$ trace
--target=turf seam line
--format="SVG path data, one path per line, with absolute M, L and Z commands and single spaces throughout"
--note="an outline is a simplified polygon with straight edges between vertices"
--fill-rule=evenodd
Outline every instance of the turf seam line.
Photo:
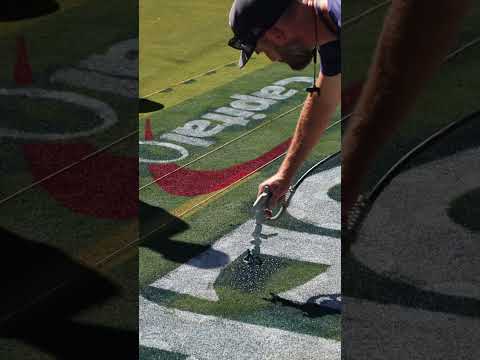
M 204 76 L 207 76 L 212 74 L 216 71 L 223 68 L 234 65 L 238 62 L 236 60 L 231 62 L 227 63 L 211 69 L 187 79 L 183 80 L 161 89 L 157 90 L 145 95 L 139 97 L 147 99 L 152 96 L 174 88 Z M 344 29 L 347 29 L 349 25 L 352 25 L 379 9 L 383 7 L 391 2 L 391 0 L 388 0 L 376 5 L 345 21 L 343 25 L 344 25 Z
M 457 49 L 447 55 L 442 63 L 445 63 L 449 61 L 462 52 L 467 49 L 480 42 L 480 37 L 478 37 L 476 38 Z
M 238 182 L 243 180 L 248 177 L 252 174 L 275 161 L 280 157 L 284 156 L 288 152 L 285 152 L 280 155 L 271 161 L 267 163 L 251 173 L 250 173 L 218 192 L 203 200 L 199 203 L 186 210 L 178 216 L 180 217 L 197 207 L 222 193 L 224 190 L 228 189 L 232 186 Z M 464 45 L 457 49 L 452 52 L 445 57 L 442 63 L 443 64 L 447 63 L 457 55 L 463 51 L 467 49 L 480 42 L 480 37 L 468 42 Z M 352 111 L 330 126 L 325 129 L 326 131 L 339 123 L 348 119 L 353 115 L 354 111 Z M 180 168 L 169 173 L 154 181 L 153 183 L 162 179 L 181 169 Z M 196 161 L 198 159 L 193 159 L 191 163 Z M 182 168 L 188 165 L 189 164 L 185 164 Z M 144 186 L 148 186 L 152 184 L 148 184 Z M 208 153 L 203 155 L 203 156 L 208 155 Z M 279 117 L 284 115 L 282 113 Z M 272 119 L 271 122 L 276 119 Z M 292 109 L 288 111 L 295 110 Z M 255 127 L 252 131 L 256 129 Z M 212 152 L 216 150 L 215 148 Z
M 281 158 L 286 155 L 287 151 L 284 152 L 273 159 L 247 174 L 226 187 L 216 192 L 190 208 L 177 215 L 178 218 L 185 218 L 190 212 L 196 208 L 200 207 L 207 204 L 210 200 L 215 198 L 228 191 L 251 176 L 257 173 L 261 170 L 275 162 Z M 157 232 L 161 230 L 165 227 L 171 224 L 175 220 L 169 221 L 171 222 L 161 224 L 158 228 L 152 230 L 146 234 L 138 238 L 134 241 L 126 245 L 122 248 L 116 251 L 116 252 L 101 260 L 95 265 L 99 267 L 106 263 L 113 257 L 117 254 L 122 252 L 128 249 L 132 246 L 140 242 L 146 238 Z M 340 153 L 338 151 L 329 155 L 329 156 Z M 335 125 L 341 122 L 343 120 L 338 120 Z
M 177 215 L 181 217 L 185 216 L 194 209 L 205 204 L 214 198 L 218 196 L 232 187 L 245 180 L 259 171 L 268 166 L 279 159 L 287 154 L 287 151 L 284 152 L 265 164 L 254 170 L 243 177 L 237 180 L 223 189 L 220 190 L 196 204 L 190 208 Z M 337 152 L 332 154 L 339 154 Z
M 41 295 L 29 303 L 26 304 L 20 309 L 3 317 L 0 319 L 0 323 L 6 322 L 7 321 L 12 318 L 18 314 L 20 314 L 26 311 L 31 307 L 34 306 L 43 300 L 47 298 L 58 290 L 69 284 L 71 282 L 75 281 L 75 279 L 68 279 L 46 292 Z
M 42 179 L 23 188 L 1 200 L 0 201 L 0 205 L 3 205 L 4 203 L 42 183 L 48 179 L 61 173 L 65 171 L 98 154 L 131 137 L 139 134 L 139 130 L 135 130 L 135 131 L 123 137 L 116 140 L 112 143 L 94 152 L 71 164 L 49 175 Z M 457 55 L 467 49 L 480 42 L 480 37 L 477 37 L 449 54 L 445 58 L 443 64 L 451 60 Z M 345 116 L 345 118 L 350 117 L 353 113 L 353 112 Z M 296 110 L 294 108 L 288 111 Z M 298 108 L 301 104 L 297 106 Z M 159 180 L 155 180 L 155 182 Z
M 194 205 L 190 208 L 184 211 L 177 216 L 181 216 L 187 213 L 191 210 L 195 208 L 200 204 L 202 204 L 217 196 L 223 192 L 223 190 L 229 188 L 231 184 L 232 186 L 244 180 L 251 175 L 252 175 L 267 166 L 268 166 L 279 158 L 285 156 L 288 152 L 288 150 L 287 150 L 270 161 L 265 164 L 254 170 L 250 173 L 240 179 L 229 185 L 225 188 L 217 191 L 213 194 L 208 197 L 204 199 L 200 202 Z M 343 121 L 350 117 L 351 113 L 346 116 L 338 120 L 329 126 L 324 130 L 324 134 L 330 129 L 339 124 Z
M 15 316 L 15 315 L 23 312 L 30 307 L 33 306 L 49 296 L 51 294 L 63 287 L 76 280 L 74 279 L 68 279 L 63 282 L 57 286 L 46 293 L 41 295 L 31 302 L 23 307 L 22 309 L 8 315 L 7 315 L 0 319 L 0 323 L 8 320 Z M 94 268 L 99 267 L 108 262 L 111 258 L 120 253 L 130 248 L 140 240 L 136 240 L 135 242 L 128 244 L 122 248 L 116 251 L 112 254 L 94 264 L 93 266 Z M 451 53 L 445 58 L 444 63 L 447 62 L 460 52 L 459 50 L 463 51 L 477 43 L 480 42 L 480 36 L 460 48 L 456 50 Z M 109 145 L 110 146 L 122 141 L 131 136 L 139 134 L 139 130 L 136 131 L 124 137 L 119 139 L 115 142 Z M 218 195 L 230 187 L 227 187 L 214 195 Z M 166 224 L 164 224 L 155 231 L 161 230 Z M 345 116 L 345 118 L 350 117 L 353 113 L 353 112 Z M 6 199 L 0 201 L 0 205 L 4 203 Z M 97 152 L 91 154 L 88 156 L 99 153 Z M 277 159 L 276 157 L 272 162 Z
M 177 216 L 179 218 L 184 217 L 190 212 L 194 209 L 203 205 L 212 199 L 229 190 L 236 185 L 257 172 L 276 161 L 280 158 L 284 156 L 287 152 L 284 152 L 260 167 L 254 170 L 221 190 L 216 192 L 207 198 L 196 204 L 190 208 L 186 210 Z M 111 258 L 135 245 L 153 234 L 161 230 L 165 227 L 171 224 L 171 222 L 161 224 L 158 228 L 152 230 L 146 234 L 138 238 L 134 241 L 117 250 L 116 252 L 101 260 L 95 265 L 99 267 L 109 262 Z
M 284 152 L 268 162 L 239 179 L 223 189 L 216 192 L 207 198 L 178 215 L 179 218 L 183 216 L 184 217 L 194 209 L 203 205 L 210 201 L 212 199 L 226 192 L 238 184 L 276 161 L 285 155 L 288 152 Z M 172 223 L 172 222 L 162 224 L 157 228 L 127 244 L 106 257 L 93 264 L 93 268 L 100 268 L 118 255 L 128 250 L 149 236 L 161 230 Z M 21 313 L 32 306 L 47 298 L 58 290 L 76 280 L 74 279 L 67 279 L 49 291 L 43 294 L 28 304 L 25 305 L 22 309 L 3 317 L 0 321 L 1 322 L 7 321 L 16 315 Z M 325 131 L 342 121 L 342 118 L 329 127 Z
M 180 167 L 171 172 L 166 174 L 160 178 L 154 180 L 140 187 L 139 190 L 140 191 L 149 186 L 159 181 L 184 168 L 214 152 L 221 149 L 226 146 L 246 136 L 260 128 L 266 125 L 271 123 L 275 120 L 286 115 L 297 108 L 303 104 L 300 104 L 271 120 L 263 123 L 257 127 L 243 134 L 238 137 L 231 140 L 217 148 L 214 149 L 206 153 L 201 156 L 194 159 Z M 447 62 L 454 57 L 466 49 L 480 42 L 480 37 L 469 42 L 446 56 L 444 62 Z M 353 113 L 350 113 L 340 120 L 345 120 L 350 117 Z M 390 0 L 381 4 L 383 5 L 391 1 Z
M 187 83 L 193 80 L 201 77 L 210 75 L 214 73 L 218 70 L 236 64 L 236 60 L 232 62 L 228 63 L 212 69 L 188 79 L 181 81 L 170 86 L 153 92 L 145 96 L 144 98 L 148 98 L 154 95 L 164 92 L 168 90 L 173 90 L 173 88 Z M 391 0 L 388 0 L 376 5 L 364 11 L 359 14 L 348 19 L 344 23 L 344 30 L 349 29 L 349 25 L 353 25 L 357 23 L 362 19 L 367 16 L 373 13 L 379 9 L 391 3 Z M 147 116 L 140 116 L 141 120 Z
M 232 62 L 227 63 L 211 69 L 189 78 L 173 84 L 173 85 L 157 90 L 155 90 L 152 92 L 143 96 L 139 96 L 142 98 L 148 99 L 150 97 L 154 95 L 184 84 L 192 80 L 194 80 L 204 76 L 210 75 L 214 73 L 216 71 L 220 69 L 236 63 L 236 61 L 232 61 Z
M 229 190 L 232 187 L 243 181 L 249 177 L 263 169 L 287 154 L 287 150 L 273 159 L 254 170 L 234 182 L 226 187 L 218 191 L 206 198 L 201 201 L 190 208 L 185 210 L 177 216 L 180 217 L 184 216 L 194 209 L 206 203 L 210 200 Z M 170 223 L 163 224 L 158 228 L 153 230 L 147 234 L 138 239 L 137 241 L 141 241 L 143 239 L 160 230 L 165 226 L 169 224 Z M 324 133 L 335 126 L 339 124 L 350 116 L 352 114 L 348 114 L 347 116 L 338 120 L 325 129 Z
M 30 189 L 59 174 L 64 171 L 68 170 L 72 167 L 106 150 L 130 137 L 138 134 L 139 130 L 135 131 L 96 151 L 65 167 L 32 184 L 1 200 L 0 205 L 14 197 Z M 176 170 L 163 176 L 163 177 L 155 180 L 151 183 L 145 185 L 139 188 L 140 190 L 168 176 L 174 172 L 179 170 L 204 157 L 210 153 L 218 150 L 242 137 L 247 135 L 259 128 L 264 126 L 281 117 L 286 115 L 302 105 L 300 104 L 266 123 L 261 124 L 261 125 L 238 137 L 233 139 L 208 153 L 205 154 L 200 157 L 195 159 Z M 446 56 L 443 63 L 446 63 L 465 50 L 475 45 L 480 42 L 480 37 L 478 37 L 468 42 Z M 345 120 L 353 114 L 353 112 L 344 117 L 339 121 Z
M 215 148 L 208 152 L 198 157 L 183 165 L 169 173 L 166 174 L 161 177 L 154 180 L 140 187 L 139 190 L 140 191 L 147 187 L 184 168 L 196 162 L 213 153 L 218 151 L 234 142 L 235 142 L 252 133 L 270 124 L 274 121 L 279 119 L 279 118 L 283 117 L 296 110 L 304 104 L 302 103 L 297 105 L 283 113 L 268 121 L 266 121 L 254 128 L 242 134 L 237 137 L 230 140 L 216 148 Z
M 373 13 L 377 10 L 391 3 L 391 0 L 387 0 L 370 8 L 351 18 L 350 18 L 343 23 L 344 27 L 344 29 L 347 29 L 349 25 L 355 24 L 366 16 L 367 16 Z
M 134 131 L 118 139 L 112 143 L 105 146 L 60 169 L 45 177 L 19 190 L 8 196 L 0 201 L 0 206 L 7 202 L 13 198 L 41 184 L 57 175 L 58 175 L 91 158 L 105 151 L 131 137 L 139 134 L 139 129 Z M 302 104 L 300 104 L 295 107 L 280 115 L 278 117 L 284 116 L 298 108 Z M 229 141 L 218 148 L 212 150 L 211 152 L 218 150 L 226 145 L 239 139 L 239 137 Z M 257 129 L 256 127 L 249 132 L 242 134 L 241 137 L 245 136 Z M 277 118 L 275 118 L 259 126 L 263 126 L 271 122 Z M 148 186 L 157 181 L 159 181 L 159 178 L 151 183 L 144 186 Z M 191 161 L 201 160 L 197 158 Z M 206 153 L 202 157 L 207 155 L 210 153 Z M 184 165 L 186 166 L 190 164 L 190 163 Z M 144 187 L 142 187 L 138 190 L 140 190 Z M 170 173 L 165 175 L 170 175 Z
M 58 175 L 89 159 L 99 154 L 104 152 L 114 146 L 133 136 L 138 134 L 139 130 L 130 133 L 99 149 L 60 169 L 33 183 L 19 190 L 8 196 L 0 201 L 0 205 L 2 205 L 6 202 L 19 195 L 41 184 L 57 175 Z
M 262 123 L 262 124 L 239 136 L 204 154 L 196 158 L 172 171 L 140 187 L 139 190 L 140 191 L 149 186 L 155 183 L 164 179 L 174 173 L 181 170 L 194 163 L 215 152 L 225 147 L 230 144 L 239 140 L 244 137 L 261 128 L 272 123 L 274 121 L 279 119 L 279 118 L 287 115 L 303 105 L 303 103 L 298 105 L 284 113 L 283 113 L 272 119 L 267 122 Z M 325 129 L 325 132 L 332 127 L 352 116 L 349 114 L 335 122 Z
M 236 185 L 242 182 L 251 176 L 258 172 L 267 167 L 281 158 L 286 155 L 286 151 L 273 159 L 247 174 L 243 177 L 237 180 L 223 189 L 219 191 L 204 199 L 190 208 L 179 214 L 178 217 L 185 218 L 190 212 L 196 208 L 200 207 L 207 204 L 210 200 L 228 191 Z

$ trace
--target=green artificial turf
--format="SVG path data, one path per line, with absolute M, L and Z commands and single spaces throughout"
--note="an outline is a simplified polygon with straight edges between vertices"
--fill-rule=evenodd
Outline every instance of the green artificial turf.
M 5 282 L 13 293 L 7 295 L 5 302 L 14 301 L 10 306 L 2 306 L 2 316 L 48 294 L 49 307 L 43 312 L 54 317 L 65 308 L 68 313 L 62 321 L 67 328 L 62 335 L 74 343 L 78 339 L 90 344 L 91 336 L 106 340 L 111 335 L 117 337 L 130 333 L 136 343 L 138 262 L 136 253 L 115 258 L 114 262 L 100 274 L 97 269 L 86 269 L 122 247 L 130 239 L 136 219 L 116 220 L 84 215 L 64 206 L 50 195 L 31 172 L 31 166 L 24 152 L 24 144 L 36 145 L 52 143 L 33 138 L 23 139 L 0 137 L 0 200 L 28 187 L 24 192 L 1 204 L 0 226 L 7 229 L 18 238 L 9 242 L 2 236 L 2 262 L 5 266 Z M 98 91 L 51 83 L 49 78 L 55 71 L 70 66 L 78 66 L 79 62 L 94 54 L 101 55 L 118 42 L 134 38 L 137 31 L 136 14 L 138 4 L 134 1 L 118 3 L 110 1 L 98 2 L 87 0 L 58 0 L 61 9 L 52 15 L 18 22 L 0 23 L 0 88 L 8 90 L 21 87 L 14 83 L 14 67 L 16 60 L 16 42 L 19 37 L 25 38 L 28 62 L 32 69 L 33 83 L 25 87 L 71 92 L 107 103 L 117 113 L 118 121 L 112 127 L 92 136 L 63 141 L 70 144 L 86 143 L 96 150 L 106 146 L 137 129 L 136 100 Z M 26 99 L 18 96 L 0 96 L 0 111 L 3 117 L 2 127 L 22 131 L 65 133 L 88 129 L 99 124 L 100 119 L 82 107 L 51 100 Z M 40 359 L 75 358 L 67 355 L 61 356 L 49 350 L 68 345 L 55 341 L 64 329 L 49 322 L 48 331 L 44 328 L 30 340 L 18 336 L 0 339 L 0 359 Z M 103 291 L 90 286 L 77 292 L 70 292 L 66 298 L 50 291 L 78 276 L 82 271 L 105 277 L 107 283 L 119 290 L 95 303 L 91 300 Z M 135 158 L 138 138 L 134 137 L 108 150 L 109 155 Z M 68 351 L 91 351 L 89 358 L 96 358 L 98 348 L 78 348 L 72 345 Z M 56 165 L 54 153 L 53 158 L 36 160 Z M 82 192 L 82 188 L 73 194 L 71 189 L 58 189 L 74 196 Z M 24 314 L 28 319 L 33 308 L 27 308 Z M 32 323 L 26 326 L 41 324 L 32 316 Z M 107 247 L 101 243 L 109 238 L 110 242 Z M 75 329 L 84 329 L 80 336 Z M 8 266 L 10 259 L 14 259 L 12 266 Z M 45 251 L 36 251 L 37 247 Z M 109 346 L 105 341 L 102 346 Z
M 164 4 L 160 7 L 156 1 L 141 1 L 140 6 L 140 46 L 142 50 L 140 57 L 140 92 L 141 96 L 166 87 L 223 65 L 238 61 L 238 51 L 228 47 L 227 43 L 231 36 L 231 31 L 228 25 L 228 15 L 231 4 L 231 0 L 221 0 L 205 3 L 189 0 L 181 3 L 175 2 Z M 223 73 L 218 80 L 222 81 Z
M 250 149 L 250 154 L 245 154 L 242 162 L 260 155 L 264 152 L 286 140 L 291 134 L 300 110 L 296 110 L 291 114 L 275 119 L 280 115 L 302 103 L 305 97 L 304 92 L 299 92 L 291 98 L 285 101 L 280 101 L 263 112 L 267 117 L 262 120 L 250 120 L 247 126 L 235 125 L 227 127 L 219 133 L 206 139 L 215 142 L 208 147 L 202 147 L 185 144 L 180 144 L 188 150 L 190 156 L 176 164 L 180 165 L 186 163 L 239 136 L 263 124 L 268 123 L 261 130 L 257 130 L 229 147 Z M 257 71 L 260 73 L 247 76 L 228 85 L 212 91 L 208 91 L 203 95 L 187 101 L 170 109 L 161 112 L 151 118 L 152 128 L 155 140 L 160 141 L 160 136 L 177 128 L 192 120 L 200 119 L 200 116 L 223 106 L 228 106 L 233 100 L 229 97 L 235 94 L 248 95 L 281 79 L 297 75 L 287 72 L 283 72 L 283 76 L 276 74 L 269 78 L 263 77 L 272 74 L 265 71 Z M 169 154 L 165 154 L 166 148 L 141 145 L 139 151 L 141 157 L 156 160 L 168 159 Z M 237 163 L 236 159 L 224 157 L 224 161 L 220 163 L 215 163 L 212 169 L 221 168 L 226 165 Z M 140 122 L 140 139 L 144 138 L 144 122 Z M 139 169 L 143 176 L 147 175 L 143 166 Z M 301 89 L 302 83 L 294 87 Z M 256 150 L 260 147 L 263 151 Z
M 478 102 L 476 98 L 478 91 L 478 85 L 475 81 L 477 69 L 474 63 L 480 50 L 480 45 L 476 44 L 444 63 L 440 69 L 417 100 L 414 108 L 396 133 L 381 150 L 374 166 L 369 173 L 365 185 L 365 190 L 372 186 L 401 156 L 435 131 L 445 125 L 478 109 Z M 352 27 L 355 31 L 347 30 L 342 38 L 343 60 L 343 88 L 365 79 L 382 24 L 387 7 L 370 15 Z M 480 14 L 480 8 L 479 4 L 473 4 L 470 13 L 465 19 L 458 39 L 452 48 L 452 51 L 473 40 L 480 36 L 477 25 Z M 344 3 L 344 14 L 353 14 L 352 4 Z
M 187 359 L 187 356 L 181 354 L 170 352 L 148 347 L 140 346 L 139 351 L 139 358 L 145 360 L 183 360 Z
M 59 1 L 60 10 L 54 14 L 36 19 L 9 23 L 1 23 L 0 47 L 3 55 L 0 59 L 0 88 L 10 89 L 20 87 L 13 83 L 14 66 L 16 59 L 16 41 L 18 37 L 24 37 L 27 53 L 27 60 L 33 71 L 33 83 L 27 86 L 59 92 L 70 92 L 97 100 L 109 105 L 117 115 L 117 121 L 111 127 L 90 136 L 58 141 L 62 143 L 90 145 L 94 151 L 109 146 L 120 138 L 135 131 L 137 126 L 136 99 L 130 99 L 117 95 L 68 85 L 52 84 L 49 77 L 56 71 L 67 66 L 77 66 L 79 62 L 94 54 L 102 55 L 114 44 L 136 36 L 136 18 L 132 15 L 138 7 L 134 2 L 125 2 L 112 6 L 112 2 L 74 1 Z M 24 151 L 24 144 L 48 144 L 53 143 L 30 136 L 24 140 L 11 137 L 0 137 L 1 164 L 0 169 L 0 188 L 1 200 L 28 188 L 1 206 L 9 211 L 2 211 L 0 225 L 26 238 L 41 240 L 51 245 L 57 246 L 71 255 L 77 256 L 80 248 L 91 246 L 101 239 L 113 235 L 128 222 L 82 215 L 65 207 L 44 190 L 44 185 L 35 183 L 40 179 L 32 174 L 31 165 Z M 60 101 L 12 96 L 0 96 L 0 109 L 3 115 L 3 128 L 39 134 L 52 133 L 65 134 L 88 130 L 101 124 L 101 119 L 90 110 L 80 106 Z M 135 158 L 137 154 L 131 152 L 138 147 L 136 135 L 131 137 L 109 148 L 107 154 L 114 156 Z M 36 159 L 49 165 L 49 169 L 57 170 L 54 158 Z M 87 41 L 78 41 L 80 32 Z M 85 24 L 85 19 L 92 19 L 91 24 Z M 76 234 L 72 235 L 72 228 L 76 229 Z
M 188 169 L 201 170 L 219 170 L 254 159 L 287 140 L 293 133 L 301 108 L 293 109 L 302 104 L 306 96 L 303 90 L 306 83 L 290 83 L 288 88 L 297 90 L 297 94 L 286 100 L 280 101 L 263 112 L 268 116 L 262 120 L 251 120 L 247 126 L 237 125 L 225 128 L 222 132 L 209 139 L 216 142 L 207 148 L 182 144 L 189 152 L 190 156 L 176 164 L 180 165 L 188 163 L 234 139 L 239 139 L 189 165 Z M 212 112 L 217 108 L 228 105 L 233 100 L 229 97 L 234 94 L 250 94 L 279 80 L 295 76 L 310 76 L 309 71 L 294 72 L 288 69 L 283 65 L 275 64 L 254 72 L 220 87 L 208 90 L 204 94 L 152 115 L 150 122 L 155 141 L 161 141 L 160 136 L 208 112 Z M 158 204 L 169 210 L 189 199 L 168 195 L 155 184 L 149 184 L 154 180 L 150 174 L 148 165 L 141 163 L 139 168 L 140 174 L 140 200 L 153 205 Z M 164 159 L 175 154 L 170 150 L 149 145 L 140 145 L 139 153 L 141 157 L 155 160 Z M 338 145 L 340 128 L 336 127 L 328 131 L 323 138 L 321 146 L 324 154 Z M 145 132 L 145 122 L 140 121 L 140 140 Z M 339 119 L 341 113 L 337 112 L 331 122 Z M 244 136 L 245 134 L 263 124 L 265 125 Z
M 238 264 L 238 260 L 225 269 L 215 285 L 221 300 L 217 304 L 152 288 L 149 284 L 173 270 L 190 258 L 199 254 L 220 238 L 250 218 L 249 208 L 255 196 L 258 183 L 274 173 L 281 161 L 277 161 L 198 210 L 183 218 L 190 228 L 154 232 L 142 241 L 140 251 L 140 286 L 145 297 L 159 303 L 181 309 L 236 319 L 247 322 L 292 330 L 336 339 L 340 339 L 340 315 L 325 315 L 315 320 L 307 319 L 299 309 L 271 304 L 265 300 L 267 291 L 281 292 L 276 279 L 291 276 L 292 283 L 304 281 L 322 270 L 310 268 L 307 263 L 294 266 L 279 265 L 278 269 L 248 291 L 234 279 L 237 273 L 232 271 Z M 201 47 L 212 61 L 206 64 L 203 57 L 187 56 L 190 50 L 177 49 L 171 56 L 161 56 L 161 45 L 146 51 L 141 61 L 148 65 L 142 76 L 146 78 L 144 93 L 164 87 L 171 90 L 153 95 L 152 99 L 168 105 L 165 110 L 149 115 L 154 135 L 157 136 L 222 105 L 227 105 L 231 93 L 249 94 L 278 80 L 277 74 L 287 77 L 294 73 L 279 65 L 266 65 L 260 58 L 248 72 L 241 72 L 230 66 L 223 66 L 214 73 L 204 75 L 180 86 L 175 83 L 237 59 L 233 52 L 233 60 L 224 54 L 230 50 L 218 45 L 220 35 L 213 34 L 203 42 L 181 31 L 163 41 L 167 48 L 174 41 L 192 42 L 194 50 Z M 477 47 L 466 51 L 444 66 L 418 101 L 416 108 L 377 164 L 374 177 L 383 174 L 386 167 L 403 154 L 401 150 L 422 139 L 439 126 L 475 109 L 476 86 L 470 79 L 474 78 Z M 253 158 L 267 151 L 290 136 L 298 116 L 298 110 L 233 143 L 188 166 L 192 169 L 203 170 L 221 169 Z M 344 63 L 342 76 L 344 89 L 365 78 L 387 7 L 383 7 L 344 30 L 342 41 Z M 140 198 L 153 206 L 160 206 L 171 211 L 191 198 L 168 195 L 155 185 L 150 185 L 141 191 Z M 321 158 L 340 149 L 340 129 L 334 128 L 324 135 L 299 174 Z M 340 232 L 310 227 L 286 215 L 275 226 L 339 238 Z M 466 21 L 458 43 L 463 44 L 478 36 L 474 28 L 480 7 L 475 6 L 472 14 Z M 381 1 L 364 1 L 345 5 L 344 20 L 350 18 Z M 221 145 L 248 129 L 237 131 L 232 127 L 217 135 L 215 146 Z M 277 114 L 303 102 L 303 97 L 299 95 L 284 103 L 273 111 Z M 140 168 L 140 184 L 146 184 L 152 180 L 145 165 Z M 183 258 L 174 259 L 165 253 L 176 249 L 183 249 L 187 255 Z M 341 187 L 336 185 L 329 190 L 329 197 L 339 200 Z M 168 74 L 164 82 L 155 81 L 155 77 L 163 68 Z M 164 155 L 151 148 L 139 151 L 149 156 Z M 193 154 L 187 161 L 203 154 L 208 150 L 196 151 L 189 147 Z M 143 41 L 154 31 L 145 25 Z M 143 133 L 145 123 L 140 121 L 140 138 Z M 170 244 L 167 248 L 157 248 L 161 242 Z M 225 4 L 214 9 L 221 13 Z M 223 28 L 223 36 L 228 35 L 228 29 Z M 451 102 L 443 101 L 448 96 Z M 183 65 L 188 71 L 181 71 Z M 147 5 L 143 11 L 149 12 Z

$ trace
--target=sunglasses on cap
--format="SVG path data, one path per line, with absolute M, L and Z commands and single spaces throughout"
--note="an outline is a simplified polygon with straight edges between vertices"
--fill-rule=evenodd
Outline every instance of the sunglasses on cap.
M 253 53 L 255 50 L 256 45 L 249 44 L 244 42 L 240 39 L 236 37 L 233 37 L 233 38 L 229 40 L 228 45 L 233 48 L 237 50 L 242 50 L 248 53 Z

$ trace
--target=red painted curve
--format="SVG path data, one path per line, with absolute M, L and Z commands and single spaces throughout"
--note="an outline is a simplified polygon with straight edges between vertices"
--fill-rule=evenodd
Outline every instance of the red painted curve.
M 223 189 L 231 184 L 264 165 L 287 150 L 291 139 L 289 139 L 268 152 L 253 160 L 224 169 L 218 170 L 192 170 L 185 168 L 181 168 L 175 164 L 153 164 L 149 166 L 149 171 L 154 179 L 161 179 L 156 182 L 157 185 L 169 194 L 181 196 L 194 196 L 206 194 Z M 358 81 L 349 86 L 342 96 L 342 112 L 350 112 L 353 108 L 361 92 L 363 85 L 363 81 Z M 153 134 L 149 118 L 145 125 L 145 131 L 144 135 L 146 140 L 153 140 Z M 164 178 L 163 176 L 172 173 Z
M 106 153 L 101 153 L 89 159 L 85 160 L 68 170 L 61 173 L 42 183 L 42 185 L 55 200 L 74 212 L 99 218 L 112 219 L 128 219 L 137 216 L 138 212 L 138 159 L 116 156 Z M 31 144 L 23 145 L 24 154 L 30 165 L 30 169 L 35 181 L 42 179 L 63 168 L 93 153 L 96 149 L 91 144 L 78 143 L 74 144 Z
M 50 195 L 65 207 L 77 213 L 105 219 L 129 219 L 138 215 L 138 160 L 134 158 L 119 157 L 103 153 L 84 161 L 74 167 L 49 179 L 41 184 Z M 30 168 L 34 181 L 39 181 L 59 170 L 93 153 L 96 149 L 91 145 L 82 143 L 74 144 L 60 144 L 40 143 L 23 145 L 25 159 L 30 162 Z M 28 57 L 27 47 L 24 38 L 20 37 L 17 41 L 17 57 L 13 74 L 17 85 L 27 85 L 32 83 L 32 70 Z
M 227 168 L 219 170 L 192 170 L 185 168 L 180 169 L 178 165 L 174 164 L 150 164 L 149 170 L 154 179 L 159 179 L 175 170 L 172 174 L 156 182 L 163 190 L 171 194 L 181 196 L 193 196 L 207 194 L 224 188 L 259 168 L 283 153 L 287 150 L 291 139 L 289 139 L 266 153 L 255 159 Z
M 27 49 L 26 42 L 23 36 L 17 37 L 17 51 L 16 60 L 14 68 L 14 79 L 17 85 L 30 85 L 33 83 L 33 79 L 32 68 L 29 61 L 28 53 Z
M 145 122 L 145 130 L 144 134 L 145 140 L 150 141 L 154 140 L 153 132 L 152 129 L 151 125 L 151 121 L 148 117 Z

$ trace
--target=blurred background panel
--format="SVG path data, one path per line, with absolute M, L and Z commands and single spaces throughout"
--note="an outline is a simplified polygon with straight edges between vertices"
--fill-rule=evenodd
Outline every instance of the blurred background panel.
M 0 357 L 5 358 L 65 359 L 97 358 L 112 346 L 120 347 L 126 359 L 136 355 L 138 310 L 137 283 L 138 266 L 136 250 L 129 245 L 137 238 L 138 160 L 137 129 L 138 97 L 138 1 L 100 2 L 85 0 L 7 1 L 2 4 L 0 19 L 0 188 L 0 227 L 2 231 L 2 283 L 6 284 L 1 303 Z M 64 342 L 57 341 L 60 336 L 71 339 Z
M 362 192 L 368 194 L 375 189 L 381 189 L 375 196 L 372 206 L 359 230 L 357 240 L 348 254 L 342 258 L 342 292 L 343 296 L 342 355 L 345 359 L 450 359 L 455 358 L 478 359 L 479 301 L 478 247 L 479 231 L 472 219 L 478 217 L 479 200 L 478 196 L 479 104 L 477 95 L 479 90 L 478 75 L 475 65 L 480 54 L 480 7 L 473 2 L 469 12 L 463 20 L 459 35 L 433 78 L 415 101 L 415 107 L 395 133 L 379 151 L 364 180 Z M 344 20 L 356 15 L 359 8 L 366 9 L 365 16 L 356 19 L 356 31 L 345 30 L 342 35 L 343 59 L 343 93 L 342 116 L 351 114 L 365 82 L 385 16 L 391 5 L 389 1 L 357 1 L 343 3 Z M 411 153 L 408 159 L 401 158 L 428 139 L 428 144 Z M 390 169 L 396 169 L 386 181 L 380 181 Z M 442 129 L 447 129 L 441 136 L 432 136 Z

